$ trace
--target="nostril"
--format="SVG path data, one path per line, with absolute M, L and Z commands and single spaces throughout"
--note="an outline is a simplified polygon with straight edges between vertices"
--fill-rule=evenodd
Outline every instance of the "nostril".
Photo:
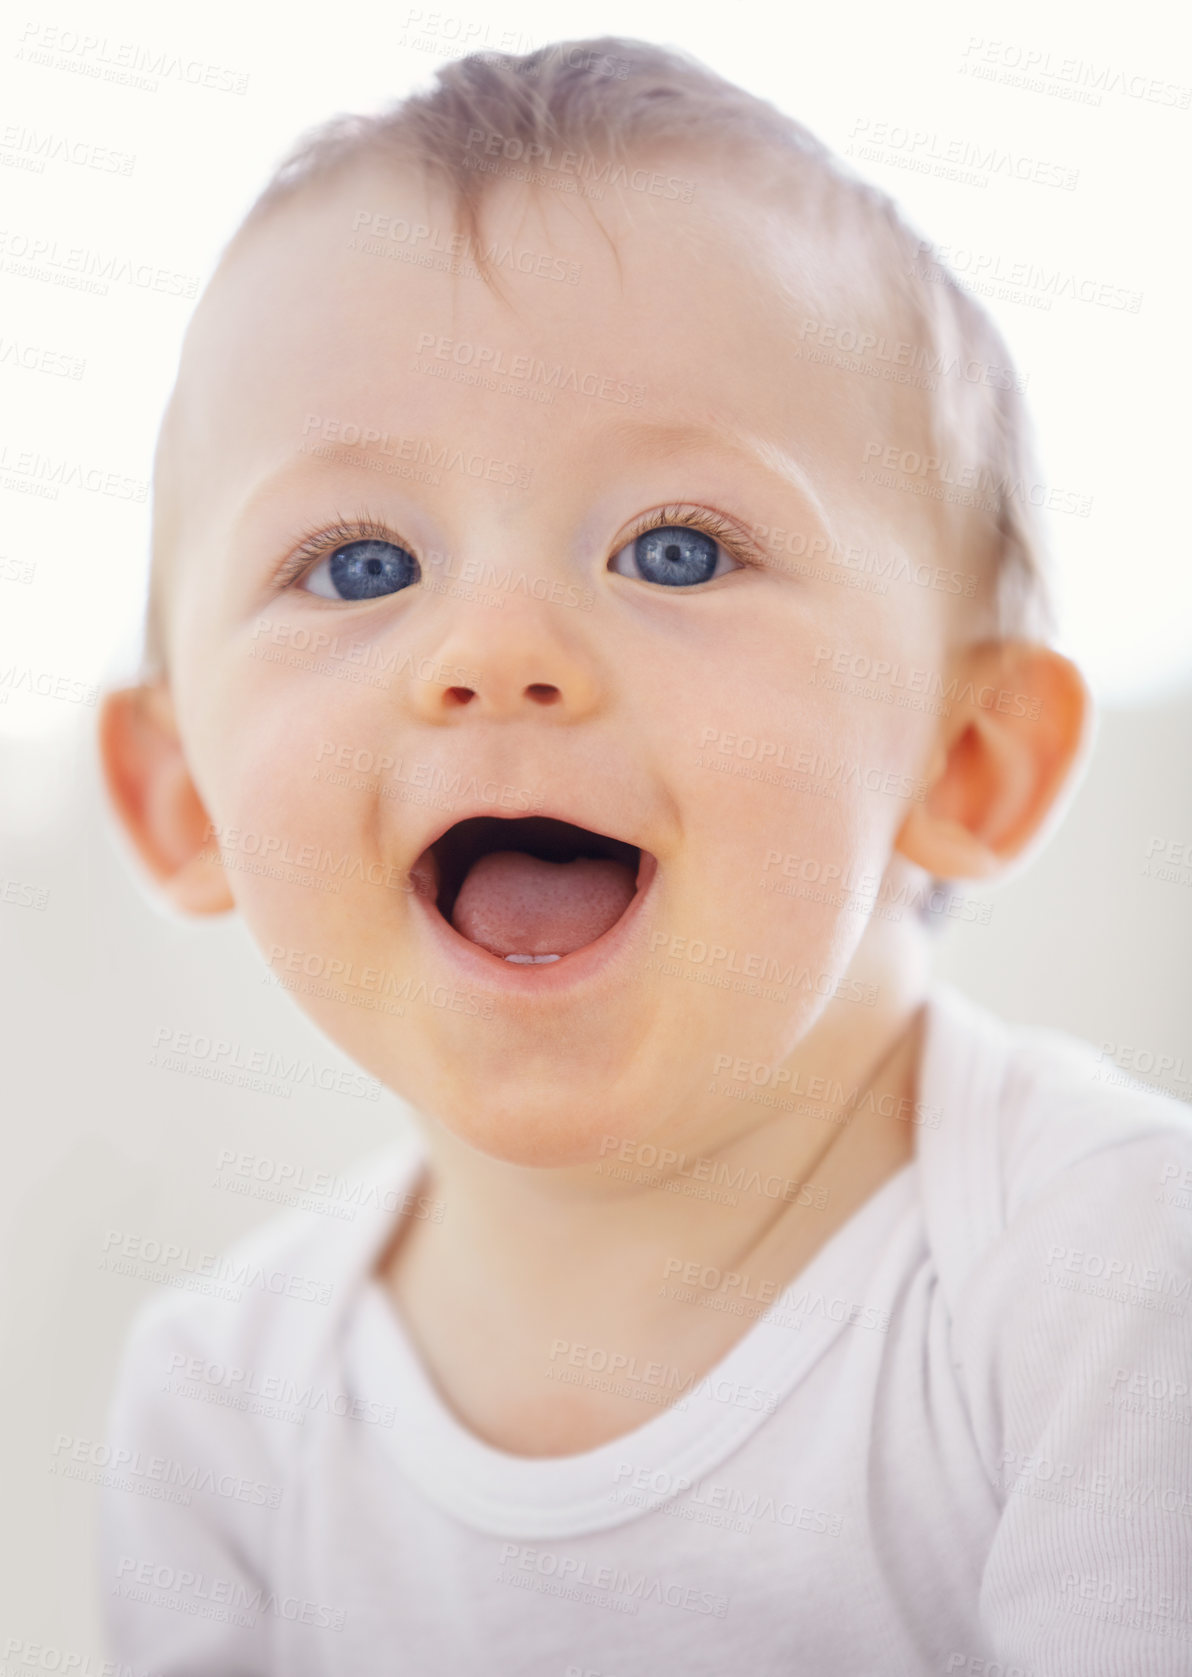
M 544 704 L 552 704 L 558 702 L 561 697 L 559 689 L 552 684 L 536 683 L 529 685 L 526 689 L 526 694 L 537 703 Z
M 444 693 L 444 702 L 449 706 L 463 706 L 469 703 L 475 696 L 474 690 L 460 686 L 447 687 Z

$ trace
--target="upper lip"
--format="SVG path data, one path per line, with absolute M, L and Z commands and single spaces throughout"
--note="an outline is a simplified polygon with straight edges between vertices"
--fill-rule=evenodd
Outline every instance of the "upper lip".
M 474 804 L 462 805 L 422 836 L 420 847 L 413 859 L 417 859 L 453 827 L 464 821 L 482 816 L 488 816 L 500 819 L 519 820 L 535 817 L 551 819 L 584 829 L 615 841 L 641 848 L 637 839 L 625 833 L 613 832 L 600 823 L 599 815 L 592 821 L 586 819 L 587 811 L 563 808 L 558 806 L 535 805 L 527 809 L 505 809 L 494 807 L 493 803 L 480 801 Z

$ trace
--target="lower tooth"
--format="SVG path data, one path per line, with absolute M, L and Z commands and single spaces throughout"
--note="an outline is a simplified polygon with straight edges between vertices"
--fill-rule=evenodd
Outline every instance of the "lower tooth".
M 517 963 L 540 963 L 557 961 L 561 957 L 557 954 L 534 955 L 508 954 L 503 958 L 507 961 Z

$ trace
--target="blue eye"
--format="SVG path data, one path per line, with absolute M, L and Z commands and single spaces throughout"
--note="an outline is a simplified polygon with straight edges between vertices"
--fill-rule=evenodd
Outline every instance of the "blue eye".
M 384 540 L 369 539 L 350 542 L 338 548 L 315 565 L 305 580 L 305 589 L 321 597 L 344 600 L 364 600 L 392 594 L 419 580 L 421 572 L 417 560 L 403 548 Z
M 718 572 L 721 558 L 728 558 L 720 544 L 703 530 L 684 525 L 666 525 L 647 530 L 613 556 L 610 565 L 618 574 L 636 576 L 642 580 L 666 586 L 694 586 L 712 579 Z M 618 562 L 627 557 L 633 569 L 623 570 Z

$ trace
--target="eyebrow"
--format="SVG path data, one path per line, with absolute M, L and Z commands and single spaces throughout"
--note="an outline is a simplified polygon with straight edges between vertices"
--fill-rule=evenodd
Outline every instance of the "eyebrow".
M 647 447 L 662 455 L 693 447 L 727 453 L 744 464 L 781 479 L 786 487 L 794 489 L 809 505 L 825 531 L 835 539 L 836 535 L 831 516 L 808 470 L 795 456 L 768 440 L 742 429 L 730 431 L 715 425 L 696 425 L 626 420 L 615 421 L 609 428 L 611 436 L 640 448 Z
M 745 466 L 779 479 L 787 489 L 793 489 L 812 511 L 822 528 L 835 541 L 837 536 L 832 517 L 806 468 L 798 459 L 769 440 L 742 429 L 730 431 L 718 426 L 618 419 L 609 426 L 607 435 L 640 453 L 643 448 L 662 458 L 689 449 L 726 453 Z M 320 472 L 334 473 L 357 463 L 339 452 L 323 454 L 302 450 L 278 469 L 258 479 L 236 509 L 234 528 L 243 526 L 257 510 L 260 503 L 290 485 L 306 481 Z
M 291 487 L 299 487 L 315 476 L 341 473 L 344 467 L 358 464 L 340 454 L 317 454 L 306 451 L 300 447 L 296 455 L 288 455 L 284 464 L 256 479 L 245 496 L 236 505 L 231 528 L 238 531 L 255 516 L 263 502 Z

